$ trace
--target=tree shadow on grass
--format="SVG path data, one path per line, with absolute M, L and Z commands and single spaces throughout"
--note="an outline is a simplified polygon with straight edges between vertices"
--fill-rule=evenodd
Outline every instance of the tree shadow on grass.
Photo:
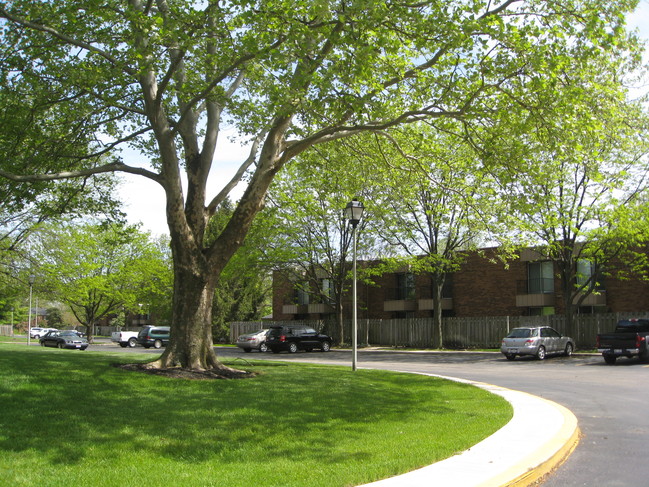
M 38 463 L 69 466 L 89 464 L 111 455 L 116 463 L 142 457 L 143 464 L 161 462 L 178 466 L 210 463 L 240 465 L 243 458 L 268 458 L 268 451 L 294 462 L 317 462 L 326 465 L 379 461 L 371 446 L 364 446 L 363 437 L 367 434 L 375 435 L 378 425 L 397 424 L 417 415 L 431 415 L 446 419 L 461 413 L 463 422 L 484 421 L 477 403 L 471 412 L 456 397 L 458 391 L 468 386 L 425 377 L 372 371 L 358 371 L 354 374 L 346 370 L 315 366 L 261 366 L 253 379 L 241 381 L 218 380 L 180 380 L 135 373 L 108 365 L 106 355 L 54 350 L 3 353 L 0 358 L 0 452 L 19 454 L 37 452 Z M 407 448 L 408 442 L 401 442 L 393 448 Z M 380 454 L 390 456 L 395 452 L 389 451 Z

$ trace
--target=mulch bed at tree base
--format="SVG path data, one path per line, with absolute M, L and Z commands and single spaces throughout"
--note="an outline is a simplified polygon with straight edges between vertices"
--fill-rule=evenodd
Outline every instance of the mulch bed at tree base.
M 146 363 L 140 364 L 121 364 L 113 363 L 114 367 L 126 370 L 178 379 L 199 380 L 232 379 L 242 379 L 255 377 L 257 373 L 226 368 L 207 370 L 196 370 L 178 367 L 168 368 L 155 368 Z

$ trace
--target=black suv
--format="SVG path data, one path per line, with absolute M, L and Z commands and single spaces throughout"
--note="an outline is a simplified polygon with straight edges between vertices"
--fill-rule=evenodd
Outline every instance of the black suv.
M 332 341 L 330 337 L 324 334 L 320 334 L 313 328 L 301 325 L 290 325 L 280 326 L 276 325 L 270 327 L 266 340 L 266 344 L 273 353 L 279 353 L 282 349 L 294 354 L 298 350 L 303 350 L 310 351 L 314 349 L 319 349 L 324 352 L 330 351 Z

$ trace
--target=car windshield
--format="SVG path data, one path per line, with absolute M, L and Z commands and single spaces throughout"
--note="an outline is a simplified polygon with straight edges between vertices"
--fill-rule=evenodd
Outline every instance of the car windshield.
M 78 337 L 78 335 L 76 332 L 72 331 L 65 331 L 60 333 L 60 336 L 69 336 Z
M 507 336 L 507 338 L 527 338 L 531 336 L 532 334 L 532 329 L 528 328 L 514 328 Z

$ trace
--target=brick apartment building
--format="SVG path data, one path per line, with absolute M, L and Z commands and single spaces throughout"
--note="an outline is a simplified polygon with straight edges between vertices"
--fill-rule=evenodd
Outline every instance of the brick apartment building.
M 555 267 L 539 253 L 531 249 L 521 250 L 518 258 L 505 264 L 496 259 L 489 259 L 495 256 L 496 249 L 483 249 L 468 255 L 460 270 L 447 277 L 447 283 L 444 290 L 442 308 L 444 316 L 469 317 L 492 316 L 523 316 L 557 314 L 563 314 L 563 303 L 560 281 Z M 368 285 L 358 281 L 358 319 L 383 319 L 432 317 L 433 307 L 430 276 L 422 275 L 413 275 L 403 268 L 402 272 L 387 273 L 374 279 L 376 285 Z M 579 313 L 612 312 L 643 312 L 649 310 L 649 282 L 637 279 L 623 280 L 605 275 L 599 279 L 597 291 L 586 298 Z M 273 319 L 278 321 L 324 319 L 333 314 L 333 310 L 328 304 L 322 303 L 307 292 L 285 273 L 277 270 L 273 276 Z M 343 299 L 344 316 L 351 314 L 351 295 Z M 358 262 L 359 268 L 373 264 L 366 262 Z M 322 284 L 326 285 L 326 279 L 323 275 Z

